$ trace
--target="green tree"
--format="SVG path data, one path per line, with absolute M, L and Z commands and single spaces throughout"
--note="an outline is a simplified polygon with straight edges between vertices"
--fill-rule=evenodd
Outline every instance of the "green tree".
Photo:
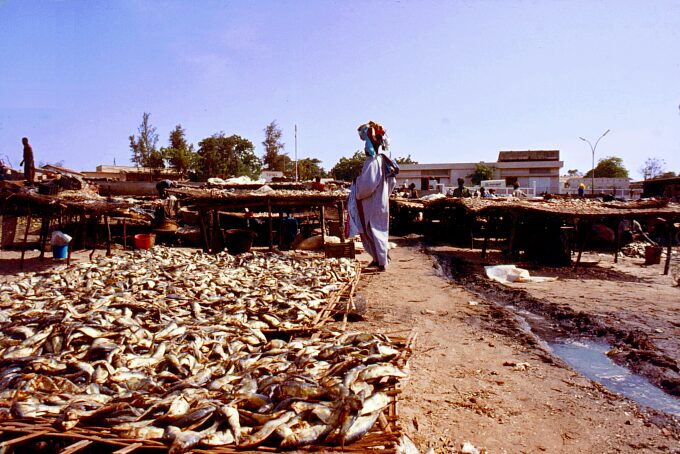
M 161 169 L 165 167 L 163 156 L 157 148 L 158 136 L 156 132 L 156 128 L 151 125 L 149 121 L 150 113 L 143 112 L 143 121 L 138 128 L 138 136 L 132 135 L 129 136 L 130 148 L 132 152 L 132 156 L 131 161 L 138 166 L 147 167 L 154 169 Z
M 300 181 L 305 181 L 312 180 L 318 176 L 322 178 L 326 177 L 326 173 L 322 167 L 320 166 L 321 162 L 318 158 L 304 158 L 299 160 L 298 161 L 298 177 Z
M 660 174 L 655 178 L 673 178 L 679 176 L 673 171 L 667 171 Z
M 359 175 L 360 175 L 364 162 L 366 158 L 363 150 L 357 150 L 351 158 L 342 157 L 336 165 L 332 168 L 330 173 L 338 180 L 351 181 Z
M 567 175 L 572 177 L 581 176 L 581 172 L 578 171 L 578 169 L 570 169 L 567 171 Z
M 410 154 L 406 157 L 399 157 L 395 160 L 397 164 L 418 164 L 418 162 L 411 159 L 411 155 Z
M 156 149 L 150 151 L 146 160 L 145 166 L 155 171 L 159 171 L 167 166 L 165 165 L 166 157 L 162 150 L 154 150 Z
M 193 149 L 193 145 L 188 144 L 185 137 L 185 131 L 179 123 L 170 134 L 169 139 L 169 147 L 160 149 L 165 158 L 169 161 L 170 167 L 174 169 L 182 178 L 186 177 L 187 173 L 195 168 L 197 161 L 197 156 Z
M 212 177 L 228 178 L 242 176 L 247 176 L 254 179 L 259 177 L 263 162 L 255 155 L 253 143 L 237 135 L 226 137 L 222 132 L 214 135 L 199 142 L 197 171 L 199 179 L 203 180 Z
M 263 160 L 266 170 L 275 170 L 286 171 L 286 160 L 290 161 L 291 160 L 286 158 L 282 151 L 286 145 L 281 142 L 282 132 L 274 120 L 264 128 L 265 139 L 262 143 L 265 149 L 265 154 Z
M 479 185 L 482 181 L 486 180 L 490 180 L 493 178 L 494 168 L 482 162 L 475 164 L 475 169 L 473 173 L 468 176 L 475 185 Z
M 665 162 L 663 159 L 653 158 L 648 158 L 640 169 L 644 180 L 657 178 L 661 174 L 664 172 Z
M 629 178 L 628 170 L 624 167 L 622 158 L 616 157 L 607 157 L 599 160 L 597 165 L 594 170 L 594 177 L 599 178 Z M 593 168 L 584 175 L 584 178 L 593 178 Z

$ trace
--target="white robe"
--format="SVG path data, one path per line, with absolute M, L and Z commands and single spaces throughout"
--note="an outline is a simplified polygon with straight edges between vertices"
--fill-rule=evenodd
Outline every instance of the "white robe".
M 368 157 L 365 162 L 361 174 L 357 178 L 352 188 L 358 204 L 360 204 L 359 211 L 363 211 L 363 219 L 359 220 L 361 230 L 360 234 L 364 248 L 379 265 L 387 267 L 389 246 L 388 242 L 389 216 L 389 197 L 396 184 L 396 179 L 393 177 L 385 178 L 385 166 L 382 157 L 379 153 L 376 157 Z

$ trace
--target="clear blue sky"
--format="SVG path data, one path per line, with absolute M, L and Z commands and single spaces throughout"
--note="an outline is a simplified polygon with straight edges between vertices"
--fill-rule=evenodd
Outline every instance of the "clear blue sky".
M 172 128 L 180 122 L 192 144 L 219 131 L 251 139 L 261 157 L 264 126 L 276 119 L 284 134 L 285 150 L 294 155 L 293 125 L 298 124 L 298 157 L 320 157 L 326 170 L 361 147 L 355 129 L 369 119 L 383 123 L 391 137 L 393 156 L 411 156 L 419 162 L 464 162 L 495 161 L 499 150 L 560 149 L 565 168 L 590 169 L 591 151 L 579 136 L 595 141 L 607 128 L 612 130 L 597 147 L 596 158 L 619 155 L 634 178 L 640 178 L 639 169 L 648 156 L 665 160 L 667 170 L 680 171 L 680 5 L 679 1 L 405 1 L 282 1 L 0 0 L 0 157 L 8 156 L 15 168 L 21 158 L 21 136 L 29 136 L 38 161 L 53 162 L 64 160 L 67 167 L 88 170 L 99 164 L 129 163 L 128 135 L 135 133 L 144 112 L 148 112 L 164 146 Z

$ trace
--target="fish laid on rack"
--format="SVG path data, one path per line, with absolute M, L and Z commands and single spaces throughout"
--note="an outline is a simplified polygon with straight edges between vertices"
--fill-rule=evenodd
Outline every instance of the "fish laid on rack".
M 270 329 L 292 329 L 312 326 L 330 298 L 357 277 L 357 263 L 344 259 L 298 259 L 284 255 L 251 253 L 235 257 L 224 254 L 216 256 L 157 247 L 149 251 L 101 259 L 42 273 L 29 274 L 19 281 L 0 286 L 0 418 L 26 418 L 51 417 L 59 430 L 70 430 L 79 426 L 102 427 L 126 438 L 159 439 L 171 444 L 171 452 L 183 452 L 195 446 L 235 445 L 249 448 L 263 444 L 291 447 L 313 444 L 348 444 L 369 431 L 390 401 L 386 391 L 405 375 L 399 349 L 385 336 L 361 333 L 327 333 L 314 339 L 268 340 L 264 333 Z

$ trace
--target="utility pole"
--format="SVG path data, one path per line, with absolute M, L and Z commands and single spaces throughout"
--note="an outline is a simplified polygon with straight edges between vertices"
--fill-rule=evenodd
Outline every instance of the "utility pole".
M 295 180 L 297 183 L 298 179 L 298 166 L 297 147 L 297 126 L 295 123 L 294 129 L 295 133 L 294 138 L 295 136 L 295 151 L 294 149 L 295 157 Z
M 594 162 L 595 150 L 600 140 L 611 131 L 608 128 L 597 140 L 594 146 L 586 139 L 582 137 L 579 137 L 581 140 L 588 143 L 591 149 L 592 155 L 591 181 L 591 194 L 594 195 L 595 191 L 595 185 L 594 178 L 595 180 Z

